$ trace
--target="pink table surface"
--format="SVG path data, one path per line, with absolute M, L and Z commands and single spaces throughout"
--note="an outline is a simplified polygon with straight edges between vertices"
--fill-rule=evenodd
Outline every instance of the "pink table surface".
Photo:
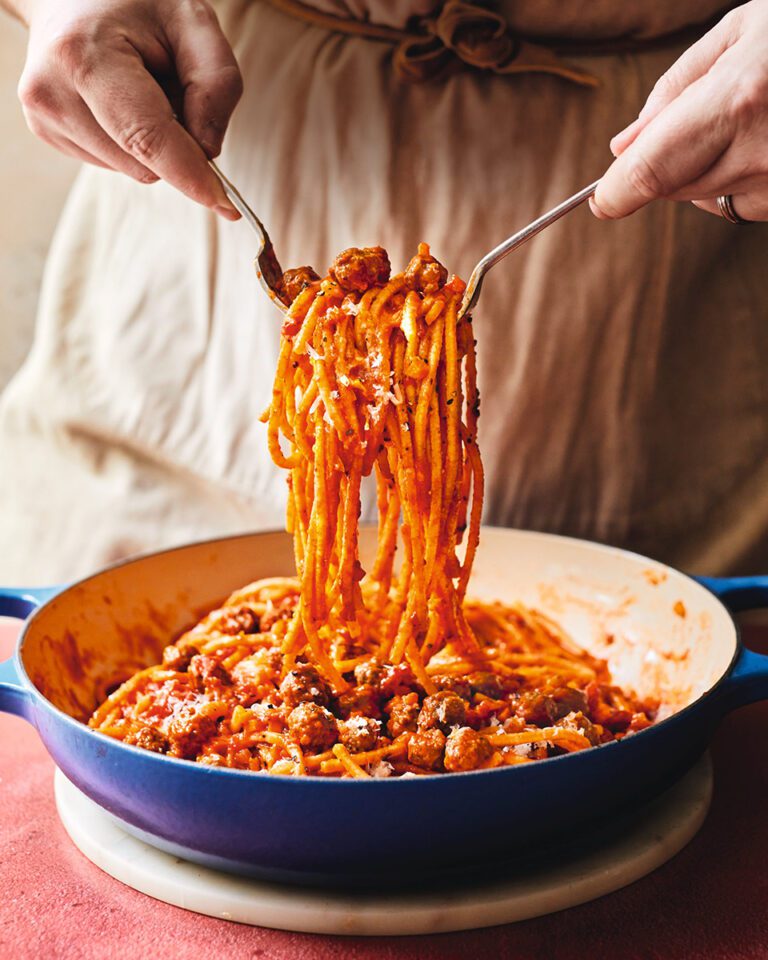
M 0 716 L 0 960 L 150 960 L 161 958 L 297 960 L 415 958 L 422 960 L 505 958 L 681 960 L 768 957 L 768 828 L 765 813 L 768 796 L 768 704 L 757 704 L 726 718 L 714 742 L 715 792 L 711 812 L 701 832 L 687 848 L 664 867 L 630 887 L 592 903 L 544 918 L 481 931 L 414 938 L 355 939 L 294 934 L 246 926 L 199 916 L 153 900 L 126 887 L 94 867 L 71 843 L 58 820 L 53 799 L 53 765 L 32 728 L 16 717 Z M 747 645 L 768 651 L 768 630 L 751 630 L 746 634 Z M 0 661 L 10 653 L 16 631 L 0 625 Z

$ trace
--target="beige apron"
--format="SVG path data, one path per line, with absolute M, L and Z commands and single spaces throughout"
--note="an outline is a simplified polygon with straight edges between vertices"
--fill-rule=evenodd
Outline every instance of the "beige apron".
M 475 316 L 482 398 L 481 441 L 488 474 L 486 521 L 594 538 L 636 549 L 692 570 L 715 572 L 768 566 L 768 316 L 767 226 L 737 228 L 684 204 L 656 203 L 622 223 L 601 223 L 582 208 L 493 270 Z M 87 168 L 73 190 L 50 253 L 33 353 L 0 400 L 0 583 L 66 581 L 134 551 L 283 522 L 284 478 L 271 464 L 259 415 L 268 398 L 278 342 L 279 316 L 257 287 L 251 263 L 255 243 L 246 224 L 222 222 L 162 184 L 145 188 L 115 174 Z M 599 78 L 600 88 L 587 89 L 544 75 L 506 77 L 466 70 L 434 84 L 404 85 L 390 71 L 391 46 L 310 26 L 255 0 L 221 0 L 218 10 L 245 73 L 246 93 L 234 116 L 220 163 L 268 224 L 284 266 L 312 263 L 320 270 L 345 246 L 382 243 L 401 267 L 423 238 L 452 270 L 466 276 L 484 250 L 596 177 L 609 164 L 608 139 L 636 115 L 654 81 L 683 48 L 570 59 Z M 505 4 L 513 25 L 526 32 L 595 37 L 654 35 L 709 16 L 720 4 L 530 0 Z M 434 5 L 428 0 L 315 0 L 326 12 L 400 25 Z

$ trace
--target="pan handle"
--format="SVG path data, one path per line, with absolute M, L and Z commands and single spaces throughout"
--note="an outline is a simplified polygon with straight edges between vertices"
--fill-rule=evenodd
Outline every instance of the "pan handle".
M 0 712 L 11 713 L 29 720 L 31 700 L 29 691 L 23 685 L 15 656 L 0 663 Z
M 50 599 L 57 593 L 61 591 L 62 587 L 5 588 L 0 587 L 0 615 L 23 620 Z
M 6 712 L 30 719 L 30 694 L 23 683 L 17 658 L 12 657 L 0 664 L 0 712 Z M 22 620 L 26 618 L 61 589 L 56 587 L 48 588 L 0 588 L 0 615 Z
M 726 710 L 768 698 L 768 657 L 742 647 L 731 671 L 724 681 L 721 688 Z M 768 576 L 742 576 L 738 577 L 696 577 L 698 581 L 716 595 L 731 612 L 768 608 Z
M 697 581 L 716 595 L 731 612 L 736 612 L 764 608 L 768 608 L 768 576 L 764 575 L 754 576 L 722 577 L 695 577 Z

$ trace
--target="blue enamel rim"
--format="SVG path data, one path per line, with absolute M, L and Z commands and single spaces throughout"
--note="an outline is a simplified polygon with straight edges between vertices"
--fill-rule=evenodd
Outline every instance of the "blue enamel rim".
M 150 762 L 178 765 L 194 769 L 201 776 L 246 778 L 250 781 L 274 781 L 274 775 L 265 772 L 213 767 L 146 751 L 96 731 L 62 711 L 41 694 L 26 672 L 21 656 L 25 636 L 37 616 L 47 605 L 77 586 L 88 582 L 108 571 L 115 570 L 154 556 L 167 555 L 197 546 L 286 532 L 278 527 L 230 536 L 207 538 L 163 550 L 145 552 L 107 566 L 64 587 L 13 588 L 0 592 L 0 598 L 26 607 L 27 615 L 12 658 L 0 663 L 0 684 L 21 681 L 18 693 L 41 709 L 49 711 L 60 721 L 108 743 L 113 748 L 141 755 Z M 673 724 L 701 706 L 705 700 L 716 700 L 733 676 L 734 667 L 742 657 L 758 657 L 768 665 L 768 657 L 752 653 L 743 646 L 740 628 L 720 596 L 719 587 L 732 589 L 738 594 L 741 587 L 748 609 L 750 596 L 768 596 L 768 579 L 761 577 L 740 577 L 730 578 L 694 577 L 640 554 L 593 541 L 535 531 L 519 531 L 548 539 L 574 543 L 658 565 L 713 595 L 729 617 L 735 631 L 735 649 L 728 666 L 715 683 L 694 701 L 652 726 L 631 735 L 632 739 L 660 735 Z M 380 788 L 384 784 L 417 789 L 418 783 L 470 777 L 513 775 L 520 774 L 520 768 L 512 767 L 497 768 L 442 774 L 428 774 L 412 777 L 358 779 L 354 778 L 329 778 L 310 774 L 302 777 L 282 777 L 282 782 L 293 783 L 300 787 L 302 783 L 322 784 L 335 789 L 343 783 L 346 789 Z M 550 764 L 577 760 L 595 750 L 616 750 L 622 746 L 622 739 L 585 750 L 549 758 L 538 762 Z M 23 717 L 35 726 L 35 710 Z M 487 530 L 507 530 L 512 529 L 488 526 Z M 9 667 L 15 675 L 3 678 Z M 23 619 L 10 611 L 6 616 Z M 759 581 L 767 581 L 762 588 Z

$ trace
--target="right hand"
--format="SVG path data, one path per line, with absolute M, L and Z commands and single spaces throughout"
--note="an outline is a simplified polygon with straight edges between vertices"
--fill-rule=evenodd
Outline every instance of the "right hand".
M 191 198 L 231 220 L 239 218 L 206 160 L 218 155 L 231 114 L 242 93 L 242 81 L 235 57 L 211 7 L 203 0 L 26 0 L 16 5 L 30 29 L 27 58 L 18 91 L 28 125 L 35 135 L 67 154 L 94 165 L 122 172 L 144 184 L 164 180 Z

